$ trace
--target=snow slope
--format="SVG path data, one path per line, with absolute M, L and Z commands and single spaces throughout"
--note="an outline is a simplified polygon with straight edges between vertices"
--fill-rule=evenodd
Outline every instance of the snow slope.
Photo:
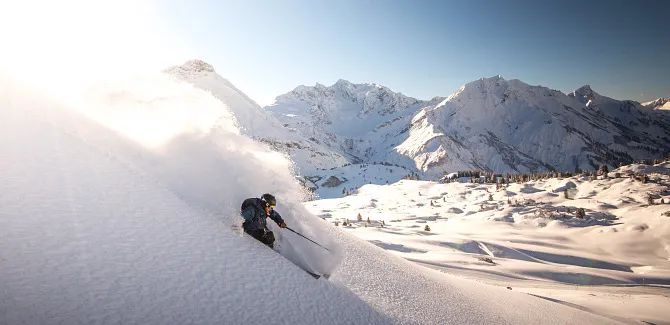
M 290 164 L 267 152 L 263 145 L 221 127 L 205 133 L 181 134 L 157 150 L 149 150 L 75 113 L 59 109 L 38 94 L 26 93 L 10 84 L 3 86 L 0 111 L 0 236 L 0 324 L 39 323 L 295 323 L 299 324 L 384 323 L 606 323 L 610 320 L 538 298 L 444 275 L 400 260 L 311 216 L 299 202 L 300 188 L 289 171 Z M 334 249 L 342 248 L 344 259 L 330 281 L 313 279 L 289 261 L 246 236 L 241 237 L 228 229 L 231 223 L 239 222 L 236 212 L 242 197 L 260 194 L 261 189 L 275 192 L 280 200 L 278 207 L 288 224 Z M 308 243 L 278 229 L 280 252 L 288 257 L 305 256 L 320 263 L 316 267 L 332 268 L 325 256 Z
M 389 185 L 365 185 L 355 194 L 342 198 L 305 202 L 309 210 L 340 228 L 406 260 L 441 271 L 505 288 L 537 295 L 630 322 L 664 323 L 668 320 L 670 280 L 670 163 L 654 165 L 627 165 L 609 173 L 610 179 L 590 180 L 586 177 L 556 178 L 517 183 L 497 190 L 495 184 L 455 183 L 444 184 L 422 181 L 402 181 Z M 635 173 L 648 175 L 650 181 L 646 183 L 630 178 Z M 579 208 L 585 209 L 585 218 L 579 218 L 576 214 Z M 342 226 L 345 220 L 350 225 Z
M 139 150 L 100 127 L 68 113 L 49 109 L 50 103 L 29 102 L 12 96 L 4 98 L 1 113 L 2 140 L 0 147 L 2 184 L 0 253 L 2 288 L 0 296 L 0 323 L 208 323 L 219 321 L 231 323 L 286 322 L 299 323 L 382 322 L 385 318 L 351 293 L 326 281 L 315 281 L 290 262 L 247 237 L 239 237 L 230 231 L 220 216 L 202 209 L 202 205 L 194 198 L 185 199 L 141 168 L 131 164 L 128 154 Z M 100 139 L 115 143 L 111 146 L 100 146 Z M 228 202 L 227 209 L 232 210 L 239 202 Z M 80 136 L 95 131 L 91 139 Z M 268 303 L 268 297 L 283 297 Z M 346 316 L 341 310 L 352 310 Z

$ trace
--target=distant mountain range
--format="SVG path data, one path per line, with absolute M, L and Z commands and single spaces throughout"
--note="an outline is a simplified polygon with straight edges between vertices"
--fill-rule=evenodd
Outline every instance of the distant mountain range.
M 425 101 L 409 97 L 377 84 L 354 84 L 341 79 L 333 85 L 298 86 L 293 91 L 277 97 L 274 104 L 262 108 L 226 80 L 220 77 L 209 64 L 196 60 L 166 70 L 170 74 L 208 91 L 229 106 L 243 132 L 289 155 L 294 160 L 298 174 L 313 182 L 307 186 L 318 188 L 324 185 L 318 182 L 339 173 L 338 183 L 353 176 L 340 170 L 351 165 L 362 164 L 388 170 L 391 181 L 411 173 L 425 179 L 435 180 L 450 172 L 473 169 L 496 172 L 523 172 L 591 170 L 603 164 L 614 166 L 636 160 L 661 158 L 670 154 L 670 113 L 668 99 L 662 99 L 642 104 L 629 100 L 620 101 L 600 95 L 586 85 L 568 94 L 540 86 L 532 86 L 518 80 L 506 80 L 499 76 L 480 79 L 466 84 L 448 98 L 438 97 Z M 364 174 L 358 183 L 378 182 L 385 178 L 365 179 Z M 343 183 L 332 187 L 347 189 L 347 184 Z

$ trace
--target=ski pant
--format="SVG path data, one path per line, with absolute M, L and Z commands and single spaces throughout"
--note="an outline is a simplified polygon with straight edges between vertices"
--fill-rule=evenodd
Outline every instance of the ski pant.
M 272 231 L 267 231 L 263 229 L 255 230 L 249 230 L 245 229 L 245 233 L 246 232 L 253 237 L 271 248 L 273 248 L 274 243 L 275 239 L 274 235 Z

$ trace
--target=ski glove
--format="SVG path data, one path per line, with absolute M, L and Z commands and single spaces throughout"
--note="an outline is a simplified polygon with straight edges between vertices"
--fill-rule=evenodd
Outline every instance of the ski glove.
M 279 227 L 282 228 L 286 228 L 287 226 L 285 222 L 281 222 L 280 224 L 279 222 Z

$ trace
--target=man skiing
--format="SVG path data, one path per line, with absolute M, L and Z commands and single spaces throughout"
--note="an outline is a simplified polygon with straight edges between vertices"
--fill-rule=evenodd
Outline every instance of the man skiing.
M 274 196 L 266 193 L 261 196 L 261 198 L 249 198 L 243 201 L 241 208 L 241 214 L 244 219 L 243 226 L 245 232 L 273 249 L 275 238 L 273 232 L 268 230 L 266 217 L 269 217 L 282 228 L 287 228 L 286 224 L 280 215 L 274 209 L 276 205 L 276 200 Z

